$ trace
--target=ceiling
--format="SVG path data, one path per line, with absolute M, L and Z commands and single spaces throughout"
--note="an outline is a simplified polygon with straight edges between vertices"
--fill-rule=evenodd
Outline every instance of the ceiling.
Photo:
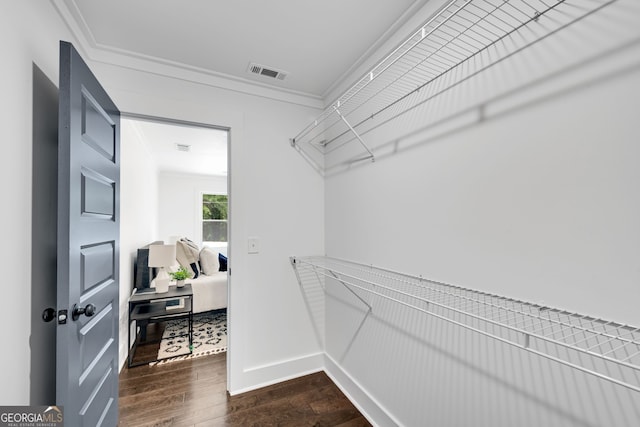
M 145 120 L 126 118 L 121 119 L 121 139 L 135 138 L 143 142 L 161 172 L 166 172 L 186 174 L 227 176 L 227 161 L 228 133 L 224 130 Z M 188 146 L 189 152 L 178 150 L 178 144 Z M 136 159 L 137 162 L 143 159 Z
M 61 0 L 70 12 L 64 19 L 74 21 L 70 28 L 79 28 L 80 34 L 94 51 L 105 51 L 183 67 L 235 80 L 241 80 L 303 94 L 322 99 L 350 72 L 364 60 L 429 0 L 387 0 L 373 3 L 369 0 L 237 0 L 233 1 L 213 0 L 116 0 L 102 1 L 80 0 Z M 251 62 L 287 73 L 286 79 L 280 80 L 248 73 L 248 67 Z
M 51 0 L 90 56 L 125 66 L 133 59 L 199 72 L 204 76 L 213 76 L 231 84 L 239 82 L 257 91 L 265 87 L 278 93 L 295 94 L 326 102 L 325 98 L 417 11 L 430 0 L 386 0 L 373 3 L 369 0 L 237 0 L 233 1 L 211 0 L 116 0 L 102 1 L 80 0 Z M 226 175 L 226 132 L 142 121 L 131 124 L 134 133 L 147 144 L 161 170 L 188 173 Z M 282 80 L 248 72 L 251 62 L 287 74 Z M 190 153 L 176 151 L 176 143 L 192 145 Z

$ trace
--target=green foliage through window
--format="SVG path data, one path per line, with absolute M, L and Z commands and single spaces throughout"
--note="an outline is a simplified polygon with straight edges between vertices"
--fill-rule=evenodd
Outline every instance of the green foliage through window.
M 214 242 L 227 242 L 228 200 L 228 195 L 203 194 L 202 204 L 203 214 L 203 241 Z
M 216 220 L 227 220 L 228 206 L 228 195 L 223 195 L 203 194 L 203 200 L 202 204 L 203 214 L 203 220 L 209 220 L 213 219 Z

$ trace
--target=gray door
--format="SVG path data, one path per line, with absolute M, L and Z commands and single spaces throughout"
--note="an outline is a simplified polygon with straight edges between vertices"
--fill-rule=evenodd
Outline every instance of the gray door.
M 58 308 L 56 387 L 56 403 L 64 407 L 65 426 L 116 426 L 118 418 L 118 390 L 119 226 L 120 113 L 72 45 L 61 41 L 60 46 L 58 193 Z

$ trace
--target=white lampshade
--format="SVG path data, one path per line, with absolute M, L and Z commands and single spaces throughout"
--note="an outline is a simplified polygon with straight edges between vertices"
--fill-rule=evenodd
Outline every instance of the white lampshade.
M 169 288 L 170 278 L 165 269 L 167 267 L 174 265 L 176 261 L 176 245 L 150 245 L 149 250 L 148 267 L 159 267 L 160 269 L 157 276 L 152 283 L 153 283 L 157 293 L 162 293 L 167 292 Z
M 176 263 L 176 245 L 150 245 L 149 248 L 148 267 L 170 267 Z

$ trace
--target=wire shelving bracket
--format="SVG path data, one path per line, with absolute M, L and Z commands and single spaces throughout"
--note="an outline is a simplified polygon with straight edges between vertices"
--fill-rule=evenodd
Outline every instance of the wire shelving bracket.
M 374 127 L 375 119 L 383 123 L 429 101 L 436 96 L 425 92 L 443 93 L 496 64 L 616 0 L 450 0 L 417 30 L 361 77 L 358 81 L 324 109 L 318 117 L 290 140 L 291 145 L 315 168 L 322 173 L 336 166 L 335 159 L 327 161 L 328 154 L 339 158 L 338 162 L 349 164 L 368 159 L 374 160 L 375 147 L 364 142 L 364 135 Z M 358 150 L 350 149 L 342 157 L 336 153 L 344 152 L 354 142 L 358 142 L 366 152 L 364 156 Z M 494 49 L 482 59 L 478 59 L 480 54 L 487 53 L 489 48 Z
M 330 257 L 291 257 L 290 260 L 301 288 L 310 285 L 309 280 L 319 283 L 323 290 L 329 281 L 335 281 L 357 297 L 367 308 L 367 314 L 373 310 L 372 305 L 361 296 L 362 292 L 382 298 L 535 354 L 640 393 L 640 328 L 635 327 L 563 310 L 430 280 L 386 269 Z

